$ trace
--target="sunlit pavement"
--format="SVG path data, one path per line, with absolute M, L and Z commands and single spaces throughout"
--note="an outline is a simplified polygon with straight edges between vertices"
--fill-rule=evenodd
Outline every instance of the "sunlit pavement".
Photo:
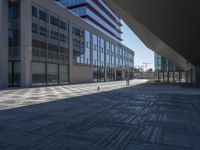
M 178 86 L 164 85 L 141 84 L 147 82 L 144 80 L 133 80 L 127 87 L 125 81 L 104 83 L 84 84 L 63 86 L 25 89 L 15 90 L 8 90 L 0 91 L 0 150 L 14 149 L 35 150 L 88 150 L 200 150 L 200 89 L 182 88 Z M 100 91 L 97 91 L 98 87 L 100 87 Z
M 6 90 L 0 91 L 0 110 L 18 107 L 36 104 L 52 101 L 69 98 L 73 97 L 80 96 L 97 93 L 105 91 L 108 91 L 121 88 L 126 87 L 126 81 L 118 81 L 116 82 L 97 83 L 81 84 L 72 85 L 58 86 L 47 87 L 35 88 L 24 89 Z M 130 84 L 132 86 L 140 84 L 147 82 L 147 80 L 132 80 L 131 79 Z M 98 89 L 99 86 L 99 91 Z

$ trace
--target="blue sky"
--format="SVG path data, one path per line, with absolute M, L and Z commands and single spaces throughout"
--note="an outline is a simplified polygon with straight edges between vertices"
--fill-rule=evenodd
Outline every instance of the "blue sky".
M 122 36 L 123 42 L 121 42 L 129 48 L 135 51 L 135 66 L 144 66 L 143 62 L 144 63 L 150 63 L 152 64 L 148 64 L 148 68 L 153 68 L 154 70 L 154 52 L 146 47 L 143 43 L 131 30 L 124 22 L 122 22 L 123 24 L 122 30 L 123 32 Z

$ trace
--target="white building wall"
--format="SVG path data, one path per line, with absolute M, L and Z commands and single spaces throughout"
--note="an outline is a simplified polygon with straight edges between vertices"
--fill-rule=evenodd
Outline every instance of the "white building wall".
M 0 0 L 0 88 L 4 88 L 8 87 L 8 0 Z

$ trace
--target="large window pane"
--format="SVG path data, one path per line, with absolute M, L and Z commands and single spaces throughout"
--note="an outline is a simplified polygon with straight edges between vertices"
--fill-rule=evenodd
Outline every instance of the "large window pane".
M 37 8 L 33 6 L 32 7 L 32 16 L 37 18 L 38 14 L 37 16 Z
M 20 74 L 21 70 L 20 72 L 20 63 L 19 61 L 15 62 L 13 61 L 14 62 L 9 62 L 8 74 L 9 84 L 10 87 L 15 87 L 20 86 L 20 76 L 21 78 Z
M 32 85 L 35 86 L 46 85 L 46 67 L 45 63 L 33 62 L 32 63 Z
M 20 62 L 14 62 L 13 65 L 14 65 L 13 68 L 13 86 L 19 86 L 20 84 L 20 76 L 21 78 L 20 73 L 21 73 L 20 66 Z
M 46 13 L 45 11 L 39 10 L 39 18 L 44 21 L 46 22 L 47 18 Z
M 60 65 L 59 70 L 59 74 L 60 84 L 67 84 L 69 80 L 69 69 L 67 65 Z
M 58 65 L 56 64 L 47 64 L 47 77 L 48 81 L 47 79 L 48 83 L 47 81 L 48 85 L 53 85 L 58 84 Z

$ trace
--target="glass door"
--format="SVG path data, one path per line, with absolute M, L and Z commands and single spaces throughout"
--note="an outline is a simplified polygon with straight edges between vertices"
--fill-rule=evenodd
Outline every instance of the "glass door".
M 20 85 L 20 62 L 18 61 L 9 61 L 9 70 L 8 75 L 9 83 L 9 87 L 19 87 Z

